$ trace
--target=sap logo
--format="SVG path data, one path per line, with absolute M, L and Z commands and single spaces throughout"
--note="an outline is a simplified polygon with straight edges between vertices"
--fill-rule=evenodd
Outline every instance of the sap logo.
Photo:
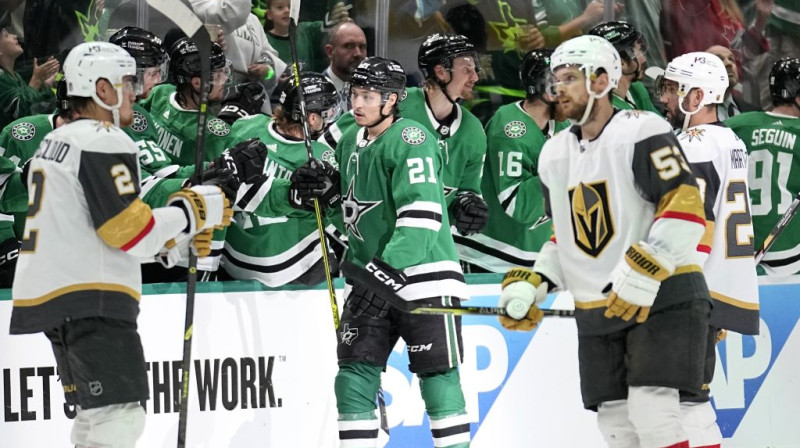
M 490 409 L 493 401 L 513 367 L 509 361 L 509 355 L 518 358 L 524 347 L 514 348 L 507 346 L 501 329 L 491 325 L 467 325 L 462 326 L 464 362 L 459 369 L 466 405 L 466 409 L 475 430 L 475 422 Z M 407 443 L 419 442 L 420 445 L 430 444 L 430 431 L 426 428 L 425 405 L 421 397 L 419 378 L 408 371 L 408 353 L 421 346 L 407 346 L 400 340 L 394 348 L 382 378 L 382 385 L 387 397 L 387 414 L 392 432 L 392 437 L 386 448 L 400 445 L 393 445 L 392 440 L 402 440 Z
M 428 343 L 430 344 L 422 345 L 412 345 L 407 348 L 410 353 L 420 352 L 427 351 L 431 351 L 433 343 Z

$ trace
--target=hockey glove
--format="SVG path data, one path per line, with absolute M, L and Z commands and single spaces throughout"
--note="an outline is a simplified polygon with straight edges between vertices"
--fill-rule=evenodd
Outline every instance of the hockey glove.
M 481 197 L 474 193 L 469 191 L 465 191 L 458 194 L 451 207 L 454 218 L 454 224 L 457 230 L 460 234 L 465 236 L 479 233 L 487 224 L 489 215 L 487 203 Z
M 4 240 L 0 245 L 0 288 L 10 288 L 13 282 L 17 261 L 19 254 L 20 242 L 14 237 Z
M 317 198 L 324 209 L 335 205 L 341 197 L 340 174 L 330 163 L 315 159 L 311 159 L 294 171 L 290 179 L 291 184 L 289 193 L 290 201 L 296 208 L 306 208 L 310 203 L 313 210 L 313 199 Z
M 183 233 L 192 236 L 203 230 L 216 228 L 221 229 L 229 225 L 233 215 L 230 203 L 219 187 L 208 185 L 201 185 L 182 189 L 170 196 L 167 201 L 167 205 L 181 208 L 186 215 L 188 223 Z
M 362 285 L 355 285 L 351 290 L 345 303 L 345 307 L 350 310 L 352 318 L 356 318 L 363 315 L 376 318 L 386 318 L 391 308 L 388 302 L 378 296 L 366 286 Z
M 177 265 L 182 260 L 188 259 L 188 251 L 190 250 L 199 258 L 208 257 L 211 253 L 211 243 L 213 239 L 213 229 L 207 229 L 198 233 L 189 241 L 185 238 L 180 239 L 180 243 L 174 239 L 170 239 L 156 257 L 156 260 L 166 268 L 171 268 Z
M 675 270 L 675 266 L 667 257 L 658 254 L 654 248 L 645 242 L 640 242 L 629 247 L 624 258 L 611 273 L 611 283 L 607 285 L 603 292 L 610 292 L 607 301 L 607 309 L 604 315 L 608 318 L 619 317 L 627 322 L 636 315 L 636 322 L 641 323 L 646 321 L 662 282 L 668 278 Z
M 238 84 L 234 91 L 223 101 L 223 105 L 217 117 L 230 125 L 240 118 L 260 113 L 262 107 L 266 99 L 266 93 L 260 84 L 255 82 Z
M 231 170 L 237 176 L 241 183 L 252 183 L 258 180 L 264 172 L 264 168 L 267 155 L 267 149 L 263 142 L 257 139 L 251 139 L 240 142 L 233 147 L 225 150 L 220 157 L 211 162 L 208 168 L 226 168 Z
M 227 168 L 218 168 L 209 164 L 209 167 L 203 172 L 202 177 L 203 180 L 202 185 L 216 186 L 220 188 L 231 203 L 235 202 L 240 185 L 240 181 L 233 171 Z
M 529 331 L 535 329 L 543 319 L 544 315 L 537 305 L 546 299 L 548 288 L 548 282 L 543 280 L 539 274 L 524 268 L 516 268 L 508 271 L 502 281 L 502 292 L 497 305 L 506 309 L 508 316 L 498 316 L 501 323 L 505 329 Z

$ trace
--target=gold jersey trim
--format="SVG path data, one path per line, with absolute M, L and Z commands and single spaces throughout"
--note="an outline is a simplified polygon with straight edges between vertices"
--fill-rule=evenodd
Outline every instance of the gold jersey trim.
M 40 297 L 28 299 L 13 299 L 13 307 L 28 307 L 37 306 L 67 294 L 83 291 L 106 291 L 119 292 L 130 296 L 138 302 L 141 297 L 141 293 L 130 288 L 119 284 L 105 283 L 86 283 L 73 285 L 58 289 Z
M 153 216 L 151 208 L 139 198 L 137 198 L 123 210 L 115 216 L 104 223 L 96 232 L 105 243 L 113 247 L 118 248 L 125 246 L 130 242 L 140 236 L 145 229 L 147 229 Z

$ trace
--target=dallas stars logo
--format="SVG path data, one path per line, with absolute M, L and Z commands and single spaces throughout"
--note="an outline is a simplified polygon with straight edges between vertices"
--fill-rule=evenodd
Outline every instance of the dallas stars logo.
M 364 240 L 358 228 L 358 224 L 362 216 L 383 202 L 384 201 L 359 201 L 354 195 L 354 179 L 351 179 L 347 192 L 342 201 L 343 217 L 346 230 L 362 241 Z
M 35 135 L 35 126 L 30 123 L 20 123 L 13 126 L 11 130 L 12 137 L 18 140 L 24 141 L 28 141 L 32 139 Z
M 705 134 L 705 129 L 694 128 L 687 131 L 682 134 L 682 139 L 688 139 L 689 143 L 695 139 L 701 142 L 704 132 Z
M 130 127 L 136 132 L 143 132 L 147 129 L 148 125 L 147 121 L 142 113 L 138 111 L 134 111 L 133 122 Z
M 230 133 L 230 129 L 228 125 L 223 121 L 217 118 L 214 118 L 209 121 L 207 125 L 208 130 L 213 134 L 221 137 L 226 135 Z
M 505 125 L 504 132 L 508 137 L 513 138 L 518 138 L 526 134 L 526 126 L 524 122 L 514 120 L 516 121 L 512 121 Z
M 403 129 L 401 135 L 403 140 L 408 143 L 412 145 L 418 145 L 424 142 L 426 138 L 426 135 L 423 130 L 414 126 L 410 126 Z
M 457 188 L 455 187 L 450 187 L 446 185 L 445 184 L 443 188 L 444 192 L 444 196 L 447 197 L 457 190 Z

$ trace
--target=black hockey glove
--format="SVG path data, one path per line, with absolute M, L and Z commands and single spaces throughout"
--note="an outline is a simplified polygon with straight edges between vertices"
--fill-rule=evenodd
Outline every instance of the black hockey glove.
M 388 316 L 391 306 L 388 301 L 372 292 L 376 289 L 368 285 L 363 285 L 357 284 L 353 288 L 345 304 L 351 311 L 354 317 L 364 314 L 373 317 L 380 318 L 384 318 Z M 403 288 L 407 283 L 407 277 L 399 270 L 395 269 L 383 261 L 378 258 L 373 258 L 366 266 L 366 270 L 374 277 L 375 281 L 390 287 L 396 292 Z
M 267 149 L 263 142 L 257 139 L 251 139 L 240 142 L 231 148 L 225 150 L 220 157 L 211 162 L 209 167 L 230 169 L 238 178 L 241 183 L 249 184 L 254 182 L 261 178 L 263 173 L 267 154 Z
M 479 233 L 487 224 L 489 215 L 487 203 L 481 197 L 472 192 L 467 191 L 458 194 L 451 206 L 451 210 L 454 217 L 454 224 L 459 233 L 464 236 Z
M 234 90 L 223 102 L 222 107 L 217 117 L 231 125 L 240 118 L 260 113 L 262 107 L 266 99 L 266 93 L 260 84 L 255 82 L 250 82 L 237 85 Z
M 0 288 L 10 288 L 13 282 L 17 260 L 19 255 L 20 243 L 16 238 L 9 238 L 0 243 Z
M 235 203 L 238 190 L 241 184 L 239 179 L 230 168 L 220 168 L 210 165 L 202 174 L 202 185 L 211 185 L 220 187 L 220 188 L 231 203 Z
M 295 170 L 290 178 L 291 185 L 289 193 L 290 202 L 297 208 L 307 209 L 309 203 L 313 211 L 313 199 L 317 198 L 324 209 L 335 205 L 341 197 L 340 174 L 330 163 L 315 159 L 311 159 Z

